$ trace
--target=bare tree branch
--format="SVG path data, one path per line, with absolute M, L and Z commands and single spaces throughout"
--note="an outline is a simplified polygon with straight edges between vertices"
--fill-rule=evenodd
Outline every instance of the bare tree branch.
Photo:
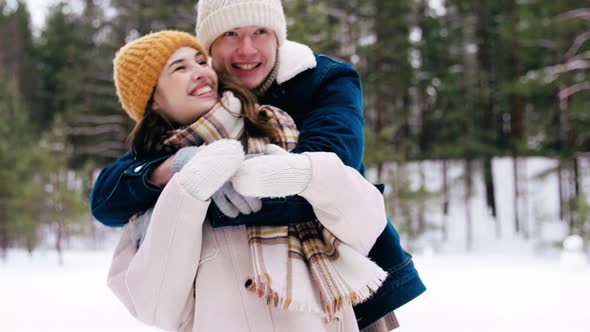
M 581 8 L 566 12 L 557 16 L 558 19 L 562 19 L 581 18 L 589 20 L 590 20 L 590 8 Z
M 342 9 L 332 8 L 328 8 L 327 10 L 327 14 L 330 16 L 340 19 L 345 19 L 347 15 L 347 13 L 346 11 Z
M 533 47 L 536 46 L 545 48 L 551 50 L 558 50 L 559 48 L 559 44 L 554 41 L 550 40 L 538 39 L 540 40 L 534 39 L 536 40 L 523 40 L 522 43 L 523 46 Z
M 556 76 L 556 75 L 577 70 L 590 69 L 590 62 L 582 59 L 575 59 L 562 64 L 549 67 L 546 67 L 543 71 L 546 76 Z
M 577 37 L 576 38 L 573 44 L 570 48 L 565 54 L 565 58 L 568 59 L 574 56 L 575 54 L 580 48 L 584 42 L 590 39 L 590 31 L 586 31 L 588 32 L 583 33 Z
M 88 115 L 86 116 L 82 115 L 75 119 L 79 122 L 94 124 L 104 124 L 111 123 L 123 124 L 128 121 L 127 117 L 123 115 L 104 115 L 106 116 L 98 115 Z
M 105 125 L 93 127 L 83 127 L 69 128 L 66 132 L 70 135 L 89 136 L 102 134 L 116 132 L 122 132 L 126 130 L 121 125 L 115 124 L 111 125 Z
M 560 109 L 563 110 L 567 109 L 569 100 L 570 97 L 575 94 L 585 90 L 590 90 L 590 82 L 585 82 L 576 84 L 573 85 L 559 90 L 558 96 L 560 103 Z
M 113 153 L 117 153 L 113 156 L 118 157 L 122 153 L 119 151 L 126 149 L 125 145 L 120 142 L 105 142 L 100 144 L 84 147 L 80 147 L 76 148 L 76 153 L 80 155 L 101 155 L 110 157 Z

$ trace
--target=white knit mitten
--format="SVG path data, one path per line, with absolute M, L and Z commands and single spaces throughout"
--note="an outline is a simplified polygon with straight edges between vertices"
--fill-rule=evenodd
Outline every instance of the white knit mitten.
M 298 154 L 289 153 L 275 146 L 268 146 L 265 150 L 265 155 L 245 160 L 240 168 L 232 178 L 232 183 L 236 191 L 245 196 L 264 197 L 282 197 L 299 194 L 306 189 L 311 179 L 312 172 L 311 161 L 307 156 Z
M 240 166 L 244 157 L 244 152 L 241 143 L 235 140 L 224 139 L 212 143 L 202 147 L 199 150 L 182 169 L 177 175 L 179 183 L 194 197 L 200 200 L 205 201 L 209 199 L 236 171 Z
M 287 155 L 290 153 L 279 146 L 274 144 L 266 144 L 264 148 L 264 152 L 262 152 L 266 155 Z

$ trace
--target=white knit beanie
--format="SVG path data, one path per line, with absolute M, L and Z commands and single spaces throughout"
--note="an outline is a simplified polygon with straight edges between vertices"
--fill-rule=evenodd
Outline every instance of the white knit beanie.
M 254 25 L 267 27 L 273 30 L 278 38 L 279 46 L 283 44 L 286 39 L 287 31 L 284 11 L 280 0 L 199 0 L 197 10 L 196 34 L 199 41 L 208 52 L 215 39 L 225 32 L 235 28 L 246 26 Z

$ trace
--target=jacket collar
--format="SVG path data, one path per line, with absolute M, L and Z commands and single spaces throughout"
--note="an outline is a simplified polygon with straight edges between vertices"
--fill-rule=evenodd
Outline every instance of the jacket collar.
M 306 45 L 287 40 L 283 44 L 279 49 L 279 57 L 280 61 L 276 80 L 279 85 L 291 79 L 302 72 L 309 69 L 315 68 L 317 64 L 313 51 Z

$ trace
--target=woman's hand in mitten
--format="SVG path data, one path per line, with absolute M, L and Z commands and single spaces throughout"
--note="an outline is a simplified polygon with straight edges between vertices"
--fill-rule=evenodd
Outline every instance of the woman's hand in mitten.
M 239 168 L 244 158 L 244 152 L 241 143 L 235 140 L 220 140 L 199 148 L 198 152 L 191 158 L 177 175 L 179 183 L 194 197 L 203 201 L 210 199 L 213 194 L 222 187 Z
M 211 198 L 223 214 L 231 218 L 235 218 L 241 213 L 246 215 L 257 212 L 262 208 L 262 202 L 259 198 L 243 196 L 236 191 L 234 189 L 230 182 L 226 182 L 222 187 L 211 196 Z M 201 147 L 192 146 L 190 147 L 185 147 L 178 150 L 172 162 L 171 170 L 174 174 L 180 171 L 188 161 L 198 153 Z
M 307 188 L 312 175 L 311 162 L 307 156 L 298 154 L 289 153 L 275 145 L 268 145 L 265 149 L 265 155 L 245 160 L 242 165 L 232 178 L 232 183 L 236 191 L 245 196 L 264 197 L 282 197 L 299 194 Z

